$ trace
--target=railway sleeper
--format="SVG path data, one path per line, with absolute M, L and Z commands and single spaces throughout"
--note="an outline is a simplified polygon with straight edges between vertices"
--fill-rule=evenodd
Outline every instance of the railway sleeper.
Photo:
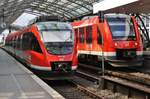
M 111 91 L 115 93 L 118 92 L 128 96 L 128 98 L 141 99 L 150 99 L 150 88 L 142 84 L 141 84 L 134 82 L 129 81 L 120 79 L 121 78 L 116 78 L 107 76 L 103 76 L 101 82 L 102 80 L 101 87 L 102 89 L 106 89 L 113 90 Z

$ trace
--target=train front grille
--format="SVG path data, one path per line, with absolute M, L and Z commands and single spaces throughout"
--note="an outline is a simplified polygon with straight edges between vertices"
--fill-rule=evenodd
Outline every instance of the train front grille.
M 67 61 L 65 62 L 52 62 L 50 63 L 52 68 L 52 71 L 71 71 L 71 66 L 72 62 L 71 61 Z
M 136 49 L 116 49 L 116 58 L 119 60 L 123 60 L 121 59 L 125 60 L 123 59 L 128 60 L 136 58 Z

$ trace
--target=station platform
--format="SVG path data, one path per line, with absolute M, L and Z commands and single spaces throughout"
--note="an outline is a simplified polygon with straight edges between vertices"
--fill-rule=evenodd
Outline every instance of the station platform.
M 45 83 L 39 78 L 30 71 L 17 61 L 11 56 L 4 51 L 5 50 L 0 49 L 0 99 L 64 99 L 64 97 L 63 97 L 53 89 Z

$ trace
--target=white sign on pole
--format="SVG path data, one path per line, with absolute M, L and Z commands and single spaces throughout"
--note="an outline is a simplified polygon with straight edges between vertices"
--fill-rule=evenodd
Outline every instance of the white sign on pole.
M 93 13 L 97 13 L 99 11 L 103 11 L 117 7 L 125 5 L 131 3 L 138 1 L 140 0 L 104 0 L 102 1 L 101 1 L 98 3 L 93 4 Z

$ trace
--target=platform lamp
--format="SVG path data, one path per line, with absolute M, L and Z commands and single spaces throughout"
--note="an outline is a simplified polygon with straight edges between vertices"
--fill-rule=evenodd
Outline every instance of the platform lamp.
M 103 37 L 103 33 L 101 33 L 102 35 L 101 34 L 102 38 L 101 40 L 102 46 L 102 52 L 101 50 L 102 54 L 101 52 L 102 56 L 101 58 L 102 60 L 102 65 L 101 63 L 102 67 L 101 65 L 102 71 L 101 69 L 102 75 L 103 76 L 105 76 L 105 70 L 104 57 L 104 44 Z M 104 23 L 104 12 L 103 11 L 99 11 L 98 13 L 99 21 L 100 23 Z M 100 76 L 99 79 L 99 87 L 100 89 L 104 89 L 104 82 L 105 84 L 104 78 L 103 80 Z
M 102 32 L 102 40 L 101 38 L 102 42 L 101 40 L 102 44 L 102 76 L 106 75 L 105 74 L 105 70 L 104 61 L 104 50 L 103 52 L 104 47 L 103 34 Z M 98 13 L 99 21 L 102 23 L 104 23 L 104 12 L 103 11 L 99 11 Z

